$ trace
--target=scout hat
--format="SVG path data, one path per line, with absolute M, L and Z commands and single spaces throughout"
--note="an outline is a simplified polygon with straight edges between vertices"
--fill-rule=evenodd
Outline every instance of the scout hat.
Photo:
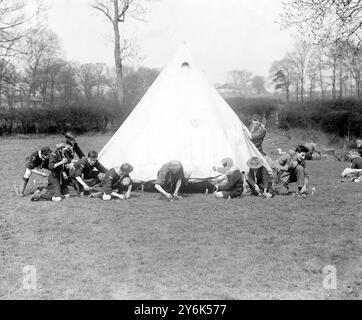
M 263 164 L 262 160 L 257 157 L 253 157 L 251 158 L 247 161 L 247 163 L 248 167 L 252 169 L 258 169 L 262 167 L 263 165 Z

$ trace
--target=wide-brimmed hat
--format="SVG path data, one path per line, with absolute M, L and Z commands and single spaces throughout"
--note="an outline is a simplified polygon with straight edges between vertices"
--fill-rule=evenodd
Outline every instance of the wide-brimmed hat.
M 252 169 L 258 169 L 262 167 L 263 166 L 263 162 L 260 158 L 256 157 L 251 157 L 253 158 L 250 158 L 247 162 L 248 167 Z

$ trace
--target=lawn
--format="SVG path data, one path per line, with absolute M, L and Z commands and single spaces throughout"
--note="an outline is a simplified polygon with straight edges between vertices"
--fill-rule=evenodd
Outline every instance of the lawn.
M 10 187 L 21 182 L 26 155 L 44 145 L 53 146 L 61 138 L 55 136 L 26 139 L 12 138 L 0 140 L 1 174 L 3 181 L 0 194 L 0 299 L 360 299 L 362 291 L 362 248 L 361 237 L 362 183 L 340 184 L 339 174 L 347 164 L 331 160 L 307 162 L 312 184 L 318 192 L 305 199 L 297 199 L 290 196 L 278 196 L 269 201 L 249 196 L 231 201 L 214 199 L 212 195 L 186 195 L 182 200 L 170 202 L 153 193 L 135 193 L 132 199 L 126 202 L 103 202 L 97 199 L 83 199 L 76 197 L 57 203 L 45 202 L 31 203 L 29 197 L 17 198 Z M 110 137 L 105 135 L 81 136 L 78 140 L 83 149 L 100 149 Z M 24 290 L 23 285 L 23 268 L 29 265 L 35 266 L 37 273 L 37 290 Z M 331 265 L 337 269 L 337 290 L 323 289 L 323 267 Z M 278 146 L 284 149 L 298 141 Z M 270 152 L 276 145 L 269 145 L 265 149 Z M 30 189 L 34 187 L 31 179 Z

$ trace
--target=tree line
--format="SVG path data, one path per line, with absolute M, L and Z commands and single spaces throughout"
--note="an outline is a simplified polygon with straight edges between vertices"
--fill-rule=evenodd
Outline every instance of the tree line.
M 321 100 L 332 99 L 334 100 L 354 97 L 360 99 L 362 98 L 362 53 L 356 45 L 349 41 L 339 42 L 335 42 L 331 44 L 314 44 L 307 40 L 298 40 L 295 45 L 293 50 L 286 53 L 283 58 L 273 63 L 270 69 L 270 76 L 275 86 L 276 90 L 282 92 L 285 96 L 286 101 L 294 100 L 302 102 L 306 100 L 323 99 Z
M 120 108 L 117 96 L 117 82 L 115 70 L 103 63 L 89 63 L 83 64 L 66 60 L 63 56 L 61 43 L 57 35 L 51 31 L 41 27 L 30 31 L 10 46 L 0 51 L 0 134 L 52 132 L 56 130 L 75 130 L 80 131 L 93 130 L 103 130 L 110 126 L 117 127 L 120 123 L 129 113 L 142 97 L 159 73 L 159 70 L 143 67 L 138 68 L 123 66 L 124 92 L 124 105 Z
M 275 89 L 284 93 L 287 101 L 291 99 L 298 101 L 312 100 L 318 98 L 324 100 L 330 98 L 334 100 L 346 98 L 356 98 L 361 101 L 362 95 L 362 57 L 361 42 L 362 20 L 362 2 L 358 0 L 347 1 L 343 0 L 326 0 L 322 1 L 308 0 L 284 0 L 283 5 L 283 10 L 278 21 L 284 30 L 288 29 L 297 40 L 294 48 L 291 52 L 287 52 L 282 59 L 274 62 L 270 69 L 270 76 L 275 85 Z
M 288 30 L 296 39 L 294 48 L 285 54 L 283 58 L 273 63 L 270 69 L 270 78 L 274 85 L 277 92 L 284 95 L 285 104 L 279 111 L 280 124 L 283 129 L 296 128 L 294 127 L 320 129 L 336 136 L 347 137 L 361 137 L 362 107 L 362 1 L 356 0 L 347 1 L 341 0 L 325 0 L 321 1 L 309 0 L 284 0 L 283 9 L 278 21 L 284 30 Z

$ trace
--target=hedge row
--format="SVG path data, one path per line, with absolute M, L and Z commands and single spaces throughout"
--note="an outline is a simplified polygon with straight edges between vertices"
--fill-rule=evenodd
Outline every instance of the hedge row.
M 119 125 L 120 115 L 117 109 L 107 106 L 96 106 L 75 105 L 71 106 L 59 106 L 54 108 L 34 109 L 29 108 L 6 110 L 0 110 L 0 135 L 22 134 L 43 133 L 55 133 L 64 132 L 69 130 L 80 133 L 91 131 L 102 131 L 115 122 Z
M 280 111 L 280 125 L 282 129 L 297 128 L 312 128 L 319 129 L 331 134 L 342 137 L 347 135 L 357 137 L 362 137 L 362 102 L 358 100 L 350 100 L 330 101 L 315 101 L 303 103 L 290 103 L 285 105 Z
M 316 101 L 301 103 L 295 102 L 284 104 L 275 99 L 257 99 L 236 98 L 226 100 L 244 123 L 248 124 L 252 114 L 257 113 L 263 115 L 267 118 L 269 127 L 275 124 L 275 115 L 277 110 L 279 117 L 279 126 L 285 130 L 292 128 L 306 128 L 319 129 L 342 137 L 346 135 L 357 137 L 362 137 L 362 102 L 358 100 L 324 101 Z M 26 109 L 0 110 L 0 135 L 9 134 L 57 133 L 69 130 L 80 133 L 91 131 L 104 131 L 107 127 L 118 128 L 124 117 L 115 103 L 105 102 L 90 105 L 86 103 L 79 103 L 75 105 L 65 105 L 52 108 L 38 109 Z

